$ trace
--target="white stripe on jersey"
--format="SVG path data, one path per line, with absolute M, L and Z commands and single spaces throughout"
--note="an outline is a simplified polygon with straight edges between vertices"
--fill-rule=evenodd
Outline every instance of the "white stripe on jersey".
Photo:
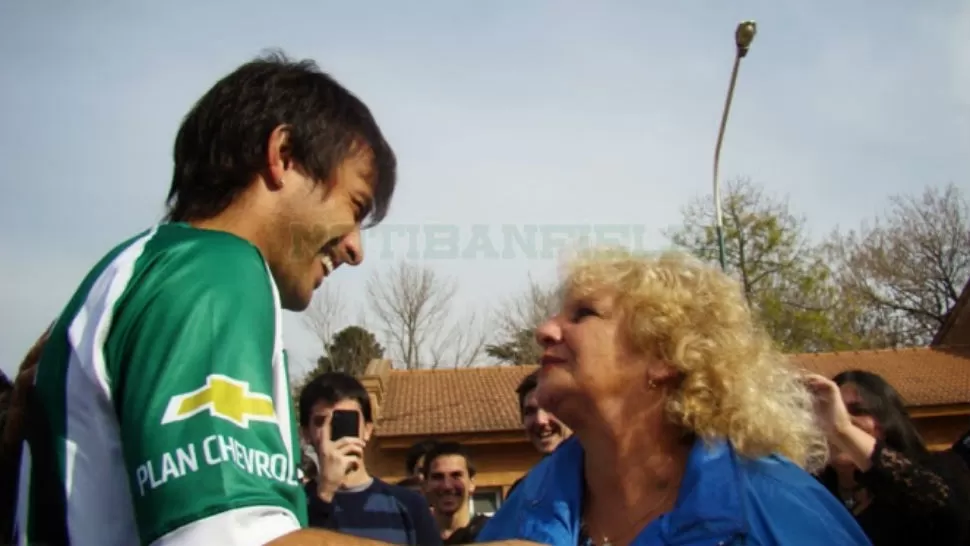
M 66 526 L 71 543 L 77 546 L 129 546 L 140 542 L 123 454 L 119 426 L 111 399 L 105 364 L 104 347 L 116 304 L 132 277 L 136 261 L 141 255 L 147 243 L 155 234 L 157 227 L 133 242 L 118 254 L 94 282 L 83 303 L 68 328 L 69 359 L 65 381 L 65 464 Z M 29 451 L 25 449 L 26 464 L 22 464 L 17 509 L 20 541 L 26 542 L 29 517 L 30 464 Z
M 268 264 L 264 261 L 274 300 L 275 318 L 275 332 L 272 367 L 273 367 L 274 392 L 273 396 L 278 428 L 286 450 L 289 468 L 296 468 L 299 463 L 294 456 L 294 448 L 291 434 L 292 434 L 291 406 L 288 402 L 290 394 L 290 386 L 287 375 L 282 330 L 282 310 L 280 298 L 276 283 Z
M 14 527 L 14 535 L 17 539 L 18 546 L 28 546 L 27 526 L 28 510 L 26 509 L 27 503 L 30 497 L 29 492 L 29 480 L 22 478 L 30 475 L 31 467 L 31 452 L 28 444 L 23 441 L 20 468 L 20 478 L 18 486 L 16 511 Z

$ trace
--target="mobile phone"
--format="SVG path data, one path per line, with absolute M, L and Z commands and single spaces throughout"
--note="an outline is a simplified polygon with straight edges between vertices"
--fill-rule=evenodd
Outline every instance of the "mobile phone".
M 359 437 L 359 412 L 352 410 L 335 410 L 332 412 L 330 424 L 331 441 L 335 441 L 345 437 Z

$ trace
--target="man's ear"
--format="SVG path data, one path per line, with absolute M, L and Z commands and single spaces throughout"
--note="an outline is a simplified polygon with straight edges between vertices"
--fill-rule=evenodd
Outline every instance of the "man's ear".
M 276 190 L 282 187 L 284 174 L 293 167 L 289 141 L 290 135 L 288 126 L 280 125 L 273 130 L 268 138 L 266 159 L 267 163 L 268 179 L 266 182 L 271 190 Z
M 362 440 L 366 443 L 370 440 L 374 430 L 374 423 L 365 423 L 364 428 L 362 432 Z

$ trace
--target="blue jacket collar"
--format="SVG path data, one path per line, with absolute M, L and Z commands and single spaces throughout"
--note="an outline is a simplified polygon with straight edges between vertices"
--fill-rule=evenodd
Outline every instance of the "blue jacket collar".
M 728 443 L 724 441 L 705 442 L 698 439 L 691 449 L 674 508 L 648 527 L 659 526 L 658 533 L 668 545 L 676 545 L 689 543 L 706 538 L 734 537 L 747 531 L 744 503 L 742 499 L 743 479 L 739 468 L 743 463 Z M 535 512 L 542 506 L 550 506 L 553 512 L 545 515 L 551 517 L 573 537 L 578 537 L 582 509 L 584 452 L 576 437 L 565 442 L 551 455 L 543 460 L 533 471 L 536 479 L 526 480 L 522 485 L 526 511 Z
M 700 439 L 695 441 L 689 456 L 678 494 L 678 499 L 673 509 L 660 520 L 661 533 L 667 543 L 674 545 L 691 542 L 708 537 L 733 536 L 746 533 L 746 517 L 742 494 L 743 488 L 740 466 L 742 462 L 727 441 L 706 442 Z

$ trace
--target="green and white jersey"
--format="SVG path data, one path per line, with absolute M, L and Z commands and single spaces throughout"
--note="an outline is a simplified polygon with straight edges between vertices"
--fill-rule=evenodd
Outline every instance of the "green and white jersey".
M 280 295 L 261 255 L 250 243 L 227 233 L 196 229 L 183 224 L 163 224 L 116 247 L 89 274 L 55 324 L 37 370 L 36 393 L 21 467 L 15 538 L 18 544 L 58 543 L 77 546 L 188 545 L 261 545 L 306 525 L 306 498 L 298 482 L 299 446 L 282 343 Z

